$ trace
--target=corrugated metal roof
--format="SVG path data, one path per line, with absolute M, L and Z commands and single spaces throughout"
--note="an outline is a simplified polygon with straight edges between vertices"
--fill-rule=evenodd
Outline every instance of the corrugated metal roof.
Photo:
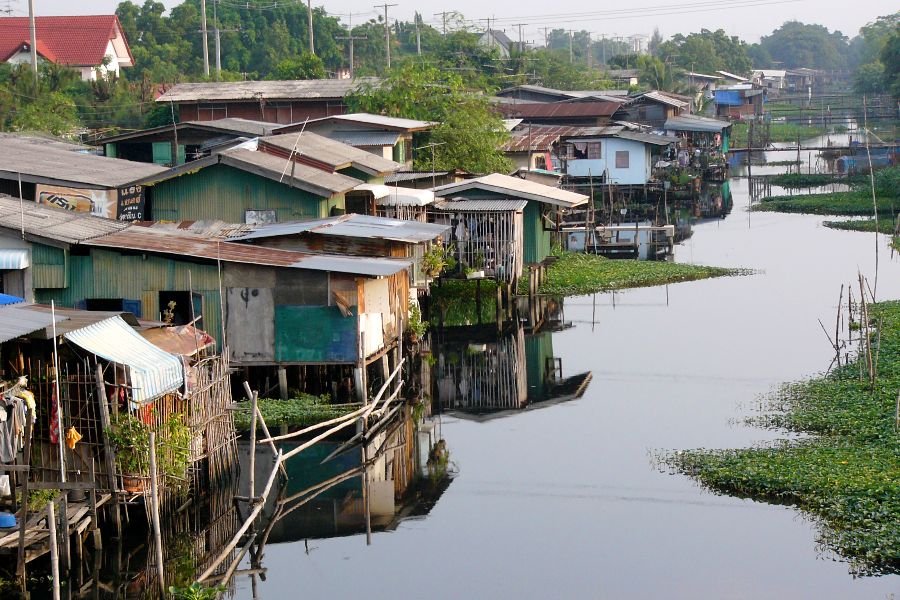
M 315 255 L 301 252 L 207 239 L 192 235 L 178 235 L 162 230 L 138 226 L 133 226 L 126 230 L 85 242 L 89 246 L 111 248 L 202 259 L 206 260 L 280 267 L 331 271 L 373 276 L 390 275 L 408 268 L 412 263 L 401 259 Z
M 15 248 L 17 249 L 0 249 L 0 270 L 19 270 L 24 269 L 30 266 L 30 258 L 28 249 Z
M 64 334 L 67 340 L 96 355 L 110 361 L 127 367 L 131 387 L 132 399 L 136 402 L 144 404 L 169 393 L 175 392 L 184 385 L 184 373 L 181 359 L 153 345 L 139 334 L 119 316 Z
M 353 79 L 288 80 L 282 81 L 251 81 L 229 82 L 189 83 L 177 84 L 158 98 L 156 102 L 238 101 L 245 100 L 264 100 L 271 99 L 296 100 L 342 99 L 361 86 L 379 84 L 380 79 L 372 77 Z
M 401 132 L 384 131 L 334 131 L 323 135 L 328 138 L 341 143 L 356 147 L 375 146 L 391 146 L 395 145 L 401 136 Z
M 340 216 L 307 221 L 257 226 L 255 231 L 231 238 L 235 240 L 247 240 L 305 233 L 369 239 L 381 239 L 413 244 L 434 240 L 445 233 L 449 227 L 434 224 L 355 214 L 349 214 Z
M 588 196 L 548 186 L 516 177 L 495 173 L 472 179 L 437 187 L 433 190 L 437 196 L 442 197 L 450 196 L 467 190 L 480 189 L 490 192 L 504 194 L 512 198 L 530 200 L 565 207 L 572 207 L 580 205 L 588 201 Z
M 613 136 L 613 137 L 641 142 L 648 144 L 660 146 L 665 146 L 679 142 L 677 137 L 665 136 L 652 134 L 628 131 L 621 131 Z
M 24 336 L 53 325 L 52 314 L 34 310 L 28 306 L 5 306 L 0 308 L 0 342 L 4 342 Z M 56 314 L 56 322 L 60 323 L 67 318 Z
M 111 188 L 121 187 L 143 178 L 164 172 L 167 168 L 157 165 L 99 156 L 82 151 L 74 146 L 70 148 L 62 144 L 50 143 L 44 138 L 6 134 L 0 137 L 0 173 L 3 177 L 15 180 L 20 173 L 23 181 L 35 183 L 48 183 L 78 187 Z
M 335 193 L 343 193 L 351 190 L 359 184 L 359 180 L 345 175 L 330 172 L 294 161 L 292 166 L 286 159 L 265 152 L 249 150 L 241 147 L 227 150 L 218 155 L 221 163 L 277 181 L 289 186 L 303 189 L 319 196 L 328 197 Z
M 554 143 L 562 137 L 566 137 L 582 135 L 600 135 L 609 129 L 605 127 L 585 127 L 573 126 L 535 125 L 525 126 L 513 132 L 509 140 L 502 149 L 506 152 L 529 152 L 529 145 L 532 151 L 549 151 Z M 622 128 L 618 126 L 617 131 Z
M 386 128 L 393 130 L 404 131 L 423 131 L 437 125 L 433 122 L 394 117 L 368 113 L 350 113 L 341 115 L 335 115 L 309 121 L 309 126 L 314 126 L 315 123 L 330 121 L 339 121 Z
M 125 321 L 128 325 L 134 328 L 138 327 L 140 323 L 136 316 L 131 313 L 120 311 L 91 311 L 61 307 L 55 307 L 56 317 L 65 317 L 63 321 L 57 323 L 56 330 L 57 335 L 63 335 L 117 316 Z M 55 310 L 50 305 L 36 304 L 29 307 L 34 311 L 50 314 Z M 34 332 L 30 337 L 41 339 L 52 339 L 53 330 L 48 327 L 40 334 Z
M 306 157 L 336 170 L 346 168 L 350 166 L 374 175 L 384 175 L 399 170 L 403 165 L 383 158 L 366 151 L 321 135 L 307 131 L 297 133 L 290 133 L 263 137 L 259 139 L 260 148 L 269 151 L 273 150 L 283 152 L 287 157 L 293 150 L 301 159 Z
M 454 172 L 452 171 L 437 171 L 433 172 L 427 171 L 398 171 L 385 177 L 385 183 L 388 184 L 397 183 L 407 181 L 417 181 L 429 179 L 433 177 L 444 177 Z
M 508 117 L 529 118 L 595 117 L 610 117 L 621 107 L 621 103 L 608 101 L 584 101 L 577 102 L 539 103 L 505 104 L 497 105 L 501 113 Z
M 279 127 L 279 125 L 266 122 L 234 117 L 230 117 L 206 121 L 188 121 L 183 123 L 203 129 L 210 129 L 258 136 L 270 134 Z
M 637 99 L 646 99 L 677 108 L 684 109 L 690 106 L 690 103 L 675 98 L 657 91 L 652 91 L 640 95 Z
M 446 200 L 438 200 L 432 205 L 435 210 L 447 211 L 480 212 L 498 212 L 521 211 L 527 206 L 527 201 L 523 200 L 478 200 L 456 199 L 450 199 Z
M 95 237 L 105 235 L 128 227 L 127 223 L 94 216 L 87 213 L 78 213 L 52 208 L 29 201 L 24 201 L 24 213 L 20 199 L 0 194 L 0 228 L 19 232 L 24 227 L 25 233 L 33 236 L 72 244 Z
M 730 122 L 713 119 L 696 115 L 681 115 L 679 116 L 667 118 L 663 130 L 672 131 L 714 132 L 719 132 L 731 126 Z

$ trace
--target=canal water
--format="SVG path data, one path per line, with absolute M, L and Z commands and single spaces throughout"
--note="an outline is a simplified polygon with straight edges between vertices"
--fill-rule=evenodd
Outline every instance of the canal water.
M 374 525 L 369 546 L 362 521 L 340 528 L 327 512 L 336 505 L 306 506 L 306 522 L 281 529 L 264 550 L 265 581 L 256 581 L 255 597 L 264 599 L 345 597 L 386 598 L 892 598 L 900 592 L 900 576 L 853 578 L 847 564 L 817 544 L 817 525 L 796 509 L 711 494 L 689 479 L 660 467 L 655 459 L 661 452 L 680 449 L 744 447 L 785 436 L 745 425 L 744 418 L 753 415 L 761 396 L 780 384 L 826 369 L 833 353 L 817 320 L 833 324 L 840 285 L 855 281 L 859 270 L 874 282 L 875 235 L 824 229 L 821 217 L 750 212 L 747 180 L 739 177 L 730 181 L 734 207 L 725 217 L 695 223 L 692 235 L 676 248 L 675 261 L 755 269 L 756 274 L 564 299 L 564 319 L 573 325 L 542 334 L 540 351 L 532 351 L 536 339 L 518 331 L 497 347 L 478 340 L 457 352 L 444 352 L 437 370 L 478 353 L 495 357 L 480 364 L 508 369 L 501 359 L 522 351 L 530 358 L 535 354 L 562 378 L 593 374 L 581 397 L 554 402 L 536 393 L 528 372 L 511 376 L 509 385 L 528 383 L 529 394 L 517 405 L 498 413 L 466 412 L 466 403 L 438 397 L 426 447 L 443 438 L 452 475 L 423 508 Z M 900 299 L 900 262 L 881 236 L 878 299 Z M 474 366 L 442 393 L 450 396 L 475 389 Z M 236 580 L 235 598 L 254 598 L 249 577 Z M 422 466 L 426 457 L 409 455 Z

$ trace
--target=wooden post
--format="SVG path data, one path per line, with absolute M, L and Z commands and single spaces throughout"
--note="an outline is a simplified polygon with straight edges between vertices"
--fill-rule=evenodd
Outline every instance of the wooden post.
M 121 520 L 117 497 L 117 483 L 114 451 L 108 437 L 103 434 L 104 459 L 109 489 L 112 496 L 112 504 L 111 509 L 117 539 L 121 538 L 122 531 Z M 103 367 L 97 363 L 95 372 L 101 427 L 104 432 L 110 429 L 111 425 L 108 401 L 103 378 Z
M 252 413 L 251 418 L 250 445 L 251 446 L 249 474 L 249 489 L 248 496 L 253 503 L 255 496 L 255 477 L 257 425 L 258 401 L 258 392 L 253 391 L 251 401 L 251 409 Z
M 166 596 L 166 589 L 164 577 L 162 540 L 161 534 L 159 508 L 157 465 L 155 438 L 155 432 L 150 432 L 149 448 L 150 452 L 151 505 L 151 516 L 154 540 L 156 547 L 156 571 L 162 597 Z
M 25 571 L 26 567 L 25 554 L 25 538 L 27 517 L 28 513 L 28 493 L 29 474 L 27 471 L 22 479 L 22 497 L 19 520 L 19 533 L 16 576 L 20 584 L 24 586 L 25 582 Z M 34 422 L 34 411 L 29 411 L 25 431 L 25 444 L 23 461 L 26 466 L 30 465 L 32 437 Z
M 56 520 L 54 500 L 48 503 L 47 510 L 48 532 L 51 560 L 51 566 L 53 593 L 53 600 L 60 600 L 59 561 L 57 541 Z
M 288 387 L 287 382 L 286 367 L 279 367 L 277 373 L 280 398 L 284 400 L 288 399 Z

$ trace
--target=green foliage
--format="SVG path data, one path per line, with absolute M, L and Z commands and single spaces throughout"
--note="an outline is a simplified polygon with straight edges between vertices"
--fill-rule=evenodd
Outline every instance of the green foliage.
M 875 61 L 862 65 L 858 68 L 854 76 L 854 91 L 860 94 L 875 94 L 880 93 L 884 90 L 885 76 L 885 72 L 884 65 L 879 61 Z
M 105 432 L 115 449 L 117 466 L 121 473 L 132 475 L 146 475 L 149 471 L 149 461 L 150 427 L 135 416 L 127 412 L 120 412 L 117 416 L 113 416 L 112 427 Z
M 53 92 L 34 101 L 21 105 L 10 123 L 10 129 L 14 131 L 31 132 L 45 132 L 56 136 L 67 137 L 74 136 L 79 126 L 75 103 L 67 96 L 59 92 Z
M 827 376 L 785 386 L 769 399 L 764 412 L 755 422 L 763 426 L 782 428 L 815 436 L 801 441 L 783 442 L 767 447 L 738 450 L 699 450 L 677 453 L 668 457 L 668 462 L 684 473 L 697 478 L 714 491 L 779 503 L 794 504 L 822 519 L 821 540 L 851 562 L 851 570 L 857 574 L 900 573 L 900 437 L 895 426 L 895 408 L 900 379 L 900 302 L 891 302 L 872 306 L 873 323 L 880 323 L 878 378 L 874 392 L 870 391 L 868 382 L 859 379 L 860 366 L 854 363 L 841 367 Z
M 741 75 L 748 73 L 752 66 L 747 51 L 747 44 L 735 36 L 729 36 L 721 29 L 714 31 L 703 29 L 698 33 L 692 33 L 688 35 L 676 34 L 669 40 L 660 44 L 659 55 L 663 62 L 673 64 L 684 70 L 705 73 L 715 73 L 718 69 Z
M 826 173 L 782 173 L 769 178 L 770 184 L 785 188 L 794 188 L 817 187 L 828 185 L 834 183 L 840 183 L 859 182 L 863 180 L 861 176 L 841 177 L 834 174 Z M 868 180 L 868 176 L 865 176 L 865 180 Z
M 275 399 L 258 399 L 258 406 L 266 422 L 269 427 L 279 426 L 296 427 L 300 428 L 345 415 L 352 411 L 356 408 L 351 405 L 331 405 L 329 395 L 315 396 L 301 393 L 298 397 L 285 400 Z M 246 402 L 242 404 L 248 410 L 235 412 L 234 420 L 236 429 L 248 430 L 251 424 L 250 404 Z
M 807 139 L 825 134 L 828 130 L 823 127 L 809 126 L 792 123 L 778 122 L 771 122 L 769 125 L 769 142 L 788 142 L 792 141 L 796 142 L 798 138 L 803 139 Z M 732 146 L 736 148 L 746 148 L 748 143 L 749 135 L 749 123 L 734 123 L 732 127 L 731 136 Z M 757 132 L 762 125 L 757 125 Z
M 885 42 L 880 55 L 880 60 L 884 69 L 884 84 L 886 89 L 896 98 L 900 98 L 900 27 L 896 27 Z
M 325 79 L 327 76 L 323 61 L 319 57 L 308 52 L 304 52 L 295 58 L 287 58 L 280 61 L 275 65 L 273 69 L 266 77 L 266 79 L 275 80 Z
M 888 168 L 879 170 L 875 172 L 875 187 L 876 195 L 884 197 L 900 198 L 900 165 Z
M 445 326 L 464 326 L 482 323 L 491 323 L 496 321 L 496 305 L 497 285 L 496 281 L 487 279 L 481 280 L 445 279 L 438 285 L 432 285 L 431 290 L 433 311 L 430 316 L 433 321 L 437 320 L 436 315 L 440 315 L 440 322 Z M 477 291 L 480 284 L 482 297 L 480 311 L 477 300 Z
M 825 215 L 870 216 L 873 212 L 873 205 L 870 193 L 859 191 L 850 191 L 788 196 L 772 196 L 763 198 L 760 202 L 752 206 L 750 210 L 761 211 L 797 213 Z M 879 214 L 892 215 L 896 212 L 897 206 L 896 201 L 892 202 L 890 198 L 880 198 L 878 202 Z
M 429 325 L 428 321 L 422 320 L 422 315 L 420 307 L 417 303 L 410 303 L 409 314 L 408 327 L 411 332 L 420 338 L 426 334 Z
M 595 255 L 567 252 L 563 252 L 547 269 L 546 277 L 540 288 L 538 293 L 561 296 L 582 295 L 609 290 L 651 286 L 738 274 L 743 272 L 731 269 L 691 265 L 662 261 L 650 261 L 611 259 Z M 528 285 L 527 278 L 522 277 L 519 287 L 520 293 L 525 293 Z
M 451 245 L 434 244 L 425 252 L 424 252 L 420 262 L 422 271 L 429 277 L 433 278 L 439 276 L 446 270 L 452 271 L 456 267 L 455 250 L 455 246 Z
M 761 38 L 760 46 L 776 61 L 788 68 L 806 67 L 818 69 L 840 69 L 846 67 L 849 50 L 848 38 L 838 31 L 830 32 L 825 26 L 814 24 L 806 24 L 796 21 L 788 21 L 769 35 Z
M 876 231 L 876 221 L 873 219 L 858 219 L 854 220 L 824 221 L 823 225 L 830 228 L 841 230 L 867 232 L 871 233 Z M 878 219 L 877 226 L 878 232 L 886 234 L 892 234 L 896 231 L 896 227 L 895 221 L 889 218 Z
M 511 164 L 500 149 L 508 134 L 500 117 L 492 109 L 486 96 L 465 89 L 461 76 L 433 66 L 411 62 L 407 62 L 391 70 L 380 85 L 364 87 L 348 97 L 347 102 L 352 111 L 377 113 L 391 116 L 434 121 L 441 123 L 431 132 L 429 142 L 443 145 L 435 146 L 434 163 L 437 169 L 459 168 L 475 173 L 483 173 L 511 170 Z M 430 152 L 416 154 L 416 168 L 431 169 L 432 158 Z
M 174 600 L 215 600 L 227 591 L 227 586 L 223 584 L 216 586 L 209 587 L 196 582 L 186 587 L 169 586 L 169 592 Z

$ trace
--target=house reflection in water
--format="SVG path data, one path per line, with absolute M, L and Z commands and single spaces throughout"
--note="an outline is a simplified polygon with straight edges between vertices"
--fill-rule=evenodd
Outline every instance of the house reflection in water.
M 325 441 L 316 444 L 287 461 L 288 479 L 277 495 L 272 494 L 264 511 L 263 525 L 268 532 L 267 543 L 278 543 L 309 539 L 317 539 L 393 530 L 405 519 L 427 515 L 452 481 L 453 468 L 445 442 L 440 437 L 440 426 L 436 419 L 417 419 L 413 409 L 405 408 L 380 431 L 374 430 L 367 442 L 344 445 L 337 441 Z M 257 482 L 271 467 L 271 450 L 260 445 L 257 451 Z M 244 473 L 249 467 L 249 447 L 240 445 Z M 280 448 L 286 453 L 301 442 L 281 444 Z
M 562 359 L 554 356 L 552 333 L 568 326 L 562 319 L 561 301 L 544 302 L 541 311 L 533 311 L 523 320 L 514 320 L 498 333 L 497 326 L 476 326 L 447 328 L 435 334 L 433 346 L 434 361 L 433 374 L 433 408 L 434 412 L 449 411 L 461 417 L 484 420 L 581 397 L 593 376 L 588 372 L 566 377 L 563 372 Z

